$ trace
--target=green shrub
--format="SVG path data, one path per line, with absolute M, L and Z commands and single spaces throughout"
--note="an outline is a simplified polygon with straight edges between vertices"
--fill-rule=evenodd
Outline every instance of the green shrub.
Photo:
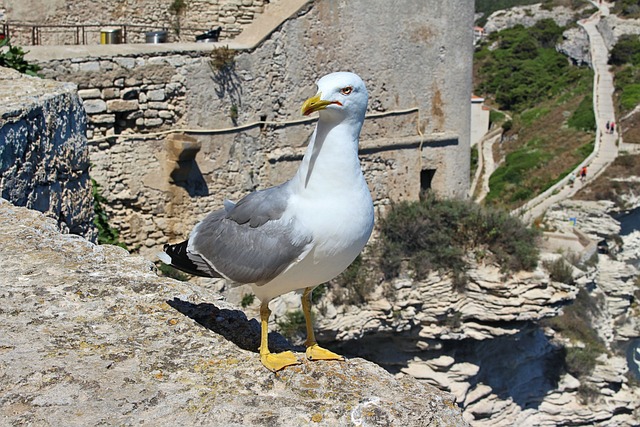
M 574 284 L 573 275 L 573 270 L 570 264 L 565 262 L 564 258 L 559 258 L 554 261 L 546 261 L 542 264 L 549 273 L 550 277 L 553 281 L 559 282 L 567 284 Z
M 127 249 L 126 244 L 120 241 L 118 231 L 110 226 L 108 216 L 103 206 L 107 204 L 106 200 L 100 193 L 100 187 L 95 180 L 91 179 L 94 211 L 94 218 L 93 222 L 98 231 L 98 244 L 110 244 L 122 247 L 122 248 Z
M 490 52 L 488 44 L 482 47 L 475 53 L 475 61 L 478 65 L 478 73 L 479 81 L 477 90 L 487 94 L 492 94 L 501 109 L 518 112 L 534 106 L 541 101 L 558 94 L 581 79 L 587 68 L 573 67 L 563 55 L 556 51 L 554 47 L 563 30 L 551 18 L 540 21 L 530 28 L 525 28 L 520 25 L 490 35 L 490 41 L 498 42 L 498 48 Z
M 22 73 L 33 76 L 38 76 L 37 72 L 42 68 L 37 65 L 30 63 L 23 58 L 27 52 L 25 52 L 19 47 L 11 45 L 8 38 L 0 40 L 0 67 L 12 68 Z
M 372 269 L 374 261 L 371 257 L 364 257 L 361 253 L 347 269 L 331 282 L 333 291 L 333 302 L 337 304 L 357 305 L 362 304 L 369 300 L 369 297 L 374 290 L 378 281 Z
M 615 65 L 631 64 L 636 65 L 640 65 L 640 36 L 636 35 L 631 35 L 625 34 L 620 37 L 610 52 L 609 63 Z
M 301 310 L 294 310 L 286 313 L 284 317 L 280 319 L 276 322 L 279 332 L 289 340 L 299 340 L 306 335 L 306 326 L 304 314 Z
M 469 251 L 484 248 L 488 249 L 505 271 L 531 270 L 537 265 L 538 251 L 536 244 L 538 232 L 525 227 L 520 220 L 511 216 L 506 212 L 493 209 L 485 209 L 469 201 L 451 199 L 442 201 L 429 193 L 424 199 L 418 202 L 403 202 L 392 205 L 385 218 L 379 220 L 381 237 L 380 267 L 387 278 L 394 277 L 399 274 L 403 260 L 412 269 L 417 280 L 423 279 L 431 270 L 440 270 L 452 273 L 459 289 L 463 288 L 460 282 L 465 282 L 467 264 L 464 258 Z
M 545 320 L 541 323 L 559 332 L 564 337 L 579 345 L 573 345 L 566 349 L 565 366 L 566 371 L 579 378 L 589 375 L 597 363 L 597 358 L 602 354 L 607 352 L 606 348 L 593 326 L 592 321 L 600 312 L 598 301 L 589 294 L 585 289 L 581 288 L 578 293 L 575 301 L 570 305 L 565 307 L 562 315 Z
M 618 14 L 626 17 L 627 18 L 636 18 L 640 17 L 640 0 L 617 0 L 614 4 L 613 8 L 612 13 Z
M 470 179 L 473 180 L 473 178 L 476 172 L 478 165 L 479 160 L 478 145 L 474 145 L 471 149 L 470 156 Z
M 255 299 L 255 295 L 251 293 L 246 293 L 248 294 L 243 294 L 241 301 L 241 306 L 244 308 L 248 307 L 253 304 Z

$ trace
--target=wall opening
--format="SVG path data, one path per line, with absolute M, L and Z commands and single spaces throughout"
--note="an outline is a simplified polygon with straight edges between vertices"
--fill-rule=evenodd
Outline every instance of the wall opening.
M 427 192 L 427 191 L 431 190 L 432 186 L 432 182 L 436 172 L 436 169 L 425 169 L 420 172 L 420 189 L 421 193 Z

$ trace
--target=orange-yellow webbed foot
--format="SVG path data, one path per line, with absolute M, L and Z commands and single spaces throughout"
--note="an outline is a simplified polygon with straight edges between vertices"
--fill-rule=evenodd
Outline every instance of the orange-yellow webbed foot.
M 312 360 L 336 360 L 345 361 L 344 357 L 321 347 L 317 344 L 314 344 L 306 348 L 306 355 L 307 359 Z

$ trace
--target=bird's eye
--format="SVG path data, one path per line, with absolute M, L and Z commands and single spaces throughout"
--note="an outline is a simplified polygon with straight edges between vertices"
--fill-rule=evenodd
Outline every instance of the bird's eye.
M 346 95 L 350 95 L 348 94 L 352 93 L 353 89 L 351 86 L 346 86 L 348 87 L 345 87 L 340 90 L 341 94 Z

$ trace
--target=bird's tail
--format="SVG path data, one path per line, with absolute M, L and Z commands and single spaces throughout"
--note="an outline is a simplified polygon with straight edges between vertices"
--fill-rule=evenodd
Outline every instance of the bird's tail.
M 167 244 L 164 246 L 163 251 L 157 254 L 158 258 L 165 263 L 184 272 L 194 275 L 204 277 L 219 277 L 221 276 L 212 274 L 213 270 L 209 268 L 199 255 L 191 255 L 187 252 L 189 241 L 186 240 L 180 243 L 171 245 Z M 194 262 L 193 257 L 196 257 L 199 262 Z

